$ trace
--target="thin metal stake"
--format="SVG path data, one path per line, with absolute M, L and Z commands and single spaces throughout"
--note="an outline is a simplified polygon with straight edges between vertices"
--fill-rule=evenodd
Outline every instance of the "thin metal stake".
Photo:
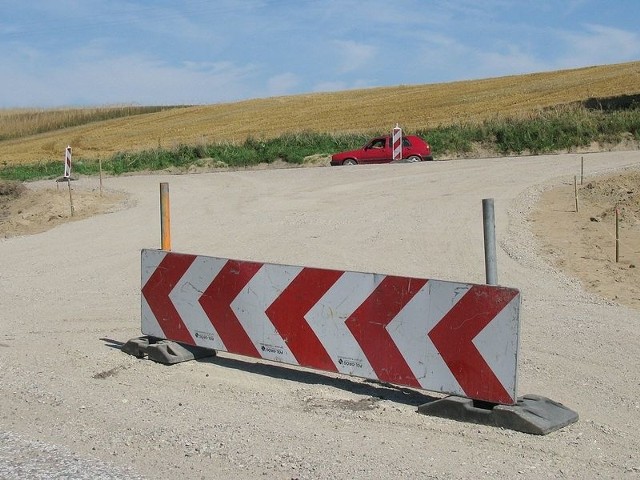
M 497 285 L 498 280 L 497 275 L 497 258 L 496 251 L 495 228 L 494 199 L 482 199 L 483 213 L 484 239 L 485 261 L 486 283 L 489 285 Z

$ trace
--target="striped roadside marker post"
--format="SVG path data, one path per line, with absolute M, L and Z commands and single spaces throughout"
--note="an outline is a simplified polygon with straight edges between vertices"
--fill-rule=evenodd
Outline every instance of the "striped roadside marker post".
M 397 123 L 393 129 L 392 134 L 393 156 L 393 161 L 398 161 L 402 159 L 402 130 Z
M 68 179 L 70 179 L 71 175 L 71 164 L 72 150 L 71 146 L 67 146 L 65 152 L 65 158 L 64 171 L 63 178 Z
M 72 195 L 71 182 L 71 166 L 72 148 L 68 145 L 65 150 L 65 157 L 64 172 L 62 180 L 67 182 L 68 186 L 69 193 L 70 207 L 70 213 L 73 218 L 74 214 L 74 208 Z

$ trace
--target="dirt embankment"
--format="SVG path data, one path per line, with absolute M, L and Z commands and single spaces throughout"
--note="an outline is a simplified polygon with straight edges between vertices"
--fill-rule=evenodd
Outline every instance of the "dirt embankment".
M 112 192 L 101 192 L 97 189 L 88 191 L 74 188 L 72 181 L 71 190 L 66 182 L 56 182 L 52 180 L 50 188 L 34 189 L 19 182 L 0 181 L 0 238 L 34 234 L 41 233 L 65 222 L 79 220 L 98 214 L 109 212 L 124 205 L 126 198 L 124 194 Z
M 593 179 L 578 180 L 576 213 L 576 190 L 572 182 L 548 191 L 544 193 L 533 216 L 533 230 L 543 245 L 543 251 L 555 265 L 581 280 L 585 288 L 610 300 L 640 309 L 640 172 L 630 172 L 625 174 Z M 616 263 L 616 207 L 618 211 L 618 260 Z

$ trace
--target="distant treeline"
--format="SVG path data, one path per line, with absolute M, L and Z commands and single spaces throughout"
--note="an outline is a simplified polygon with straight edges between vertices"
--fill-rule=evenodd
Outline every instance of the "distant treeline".
M 406 133 L 419 135 L 431 144 L 435 159 L 446 157 L 463 157 L 478 146 L 497 155 L 539 154 L 564 151 L 597 143 L 614 144 L 626 139 L 640 141 L 640 108 L 637 103 L 622 109 L 595 109 L 584 106 L 565 106 L 510 118 L 497 117 L 478 123 L 462 123 Z M 250 138 L 239 144 L 225 143 L 182 145 L 169 149 L 160 148 L 135 152 L 121 152 L 102 160 L 103 171 L 115 175 L 137 171 L 153 171 L 171 168 L 187 169 L 191 166 L 212 167 L 245 167 L 262 163 L 271 163 L 278 160 L 294 164 L 303 164 L 308 157 L 315 155 L 330 155 L 336 152 L 360 147 L 371 137 L 371 133 L 338 135 L 313 132 L 283 134 L 276 138 L 263 140 Z M 53 178 L 61 174 L 60 161 L 28 165 L 12 166 L 0 169 L 0 178 L 22 180 Z M 98 161 L 76 158 L 72 169 L 75 174 L 91 175 L 98 173 Z

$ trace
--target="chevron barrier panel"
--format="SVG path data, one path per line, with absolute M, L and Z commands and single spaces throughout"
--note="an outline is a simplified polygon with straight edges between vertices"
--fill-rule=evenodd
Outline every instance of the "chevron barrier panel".
M 520 292 L 511 288 L 387 275 L 253 262 L 146 249 L 141 251 L 141 322 L 144 335 L 241 355 L 360 377 L 499 404 L 512 405 L 516 402 Z

